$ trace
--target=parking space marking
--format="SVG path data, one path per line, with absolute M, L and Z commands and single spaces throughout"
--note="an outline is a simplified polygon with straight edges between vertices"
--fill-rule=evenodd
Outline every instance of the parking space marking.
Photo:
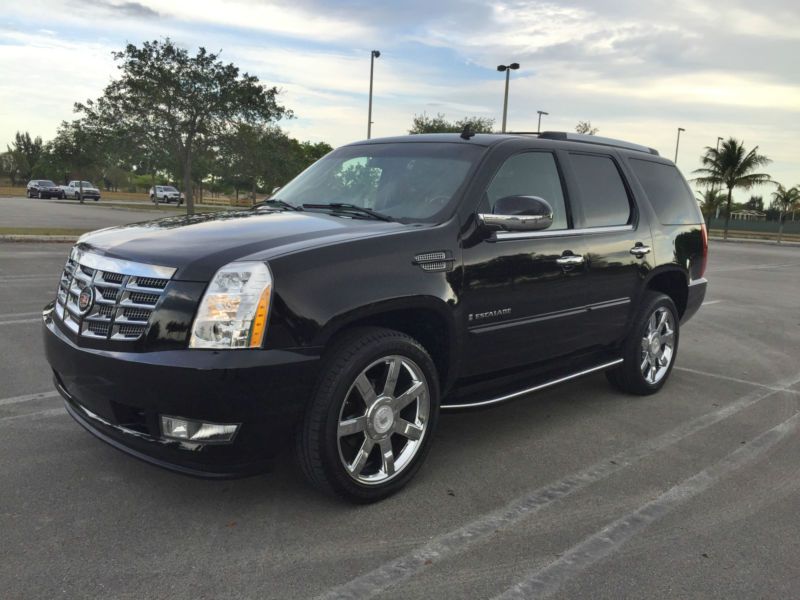
M 460 553 L 498 530 L 512 525 L 565 497 L 569 496 L 701 431 L 779 392 L 791 391 L 787 389 L 800 381 L 799 373 L 795 378 L 781 382 L 773 388 L 755 384 L 759 387 L 725 406 L 687 422 L 671 430 L 595 463 L 567 477 L 529 492 L 502 507 L 480 517 L 455 530 L 438 535 L 421 547 L 386 563 L 343 584 L 333 588 L 318 597 L 325 599 L 344 598 L 351 599 L 376 597 L 386 589 L 412 577 L 424 569 L 450 556 Z
M 780 391 L 794 393 L 800 393 L 795 390 L 788 389 L 789 385 L 784 385 L 780 382 L 776 385 L 771 385 L 724 375 L 685 367 L 674 366 L 674 370 L 720 379 L 727 381 L 749 385 L 775 391 Z
M 13 275 L 4 275 L 0 274 L 0 282 L 36 279 L 52 278 L 54 274 L 50 273 L 45 274 L 35 274 Z M 58 276 L 58 273 L 55 274 Z
M 766 270 L 770 269 L 793 268 L 800 266 L 800 263 L 794 262 L 789 263 L 767 264 L 737 266 L 721 267 L 714 268 L 712 274 L 734 272 L 748 270 Z
M 738 448 L 719 461 L 671 488 L 653 500 L 617 520 L 575 545 L 549 565 L 535 571 L 497 597 L 496 600 L 509 600 L 539 598 L 547 596 L 558 590 L 565 583 L 596 562 L 608 556 L 633 537 L 664 516 L 679 505 L 705 491 L 733 472 L 753 462 L 797 430 L 800 425 L 800 412 L 759 435 L 747 444 Z
M 41 322 L 41 317 L 37 318 L 27 319 L 19 319 L 4 321 L 0 321 L 0 326 L 7 325 L 11 325 L 29 323 L 34 323 Z
M 61 415 L 67 415 L 66 409 L 61 408 L 52 408 L 23 414 L 0 417 L 0 425 L 11 421 L 34 417 L 45 417 Z
M 22 317 L 27 317 L 32 316 L 41 315 L 42 311 L 41 310 L 37 311 L 28 312 L 20 313 L 12 313 L 0 314 L 0 320 L 4 319 Z
M 717 304 L 723 301 L 721 300 L 710 300 L 712 301 L 707 301 L 703 302 L 701 306 L 707 306 Z
M 0 400 L 0 406 L 4 406 L 37 400 L 50 398 L 59 396 L 60 394 L 54 390 L 32 394 L 23 395 L 1 399 Z

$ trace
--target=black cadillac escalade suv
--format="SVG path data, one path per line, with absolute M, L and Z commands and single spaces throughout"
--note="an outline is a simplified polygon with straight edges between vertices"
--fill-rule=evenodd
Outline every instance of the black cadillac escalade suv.
M 268 200 L 250 210 L 169 218 L 93 232 L 80 238 L 68 258 L 54 302 L 43 311 L 46 354 L 69 413 L 95 436 L 141 459 L 188 474 L 225 477 L 263 471 L 269 459 L 293 440 L 305 475 L 318 487 L 359 502 L 375 501 L 396 491 L 413 477 L 430 447 L 440 411 L 492 405 L 590 372 L 605 371 L 610 382 L 625 393 L 651 394 L 667 381 L 678 349 L 679 328 L 703 303 L 708 236 L 692 192 L 673 163 L 646 147 L 597 137 L 553 132 L 538 136 L 461 133 L 370 140 L 342 147 L 318 161 Z

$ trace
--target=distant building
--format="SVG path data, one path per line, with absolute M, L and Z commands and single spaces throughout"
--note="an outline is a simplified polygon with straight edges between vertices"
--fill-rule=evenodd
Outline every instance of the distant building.
M 735 220 L 754 221 L 766 221 L 766 213 L 755 210 L 745 209 L 740 210 L 731 212 L 731 219 Z

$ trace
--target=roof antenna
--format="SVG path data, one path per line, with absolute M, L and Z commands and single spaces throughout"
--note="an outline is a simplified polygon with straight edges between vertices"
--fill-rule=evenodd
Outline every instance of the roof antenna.
M 471 139 L 475 134 L 475 132 L 471 130 L 471 124 L 467 122 L 464 126 L 463 130 L 460 135 L 461 138 L 467 140 Z

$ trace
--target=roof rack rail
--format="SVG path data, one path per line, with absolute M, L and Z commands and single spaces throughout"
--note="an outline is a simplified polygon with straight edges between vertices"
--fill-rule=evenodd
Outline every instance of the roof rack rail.
M 592 135 L 566 132 L 546 131 L 539 134 L 539 139 L 545 139 L 577 142 L 614 147 L 637 151 L 658 156 L 658 151 L 652 148 L 641 145 L 620 140 Z

